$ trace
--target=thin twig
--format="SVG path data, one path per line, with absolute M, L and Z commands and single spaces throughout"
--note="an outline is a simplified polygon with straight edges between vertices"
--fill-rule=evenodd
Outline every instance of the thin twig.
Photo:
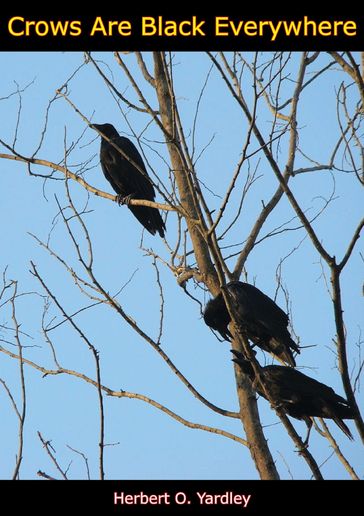
M 24 428 L 26 413 L 27 400 L 26 393 L 24 369 L 23 358 L 23 347 L 20 340 L 19 330 L 20 326 L 18 322 L 16 313 L 15 300 L 17 293 L 17 282 L 14 283 L 14 293 L 11 301 L 12 309 L 12 317 L 15 330 L 15 339 L 17 344 L 19 355 L 19 371 L 20 375 L 21 397 L 21 410 L 19 412 L 19 444 L 17 456 L 17 460 L 13 475 L 13 481 L 19 477 L 20 466 L 23 458 L 24 436 Z
M 68 480 L 68 478 L 66 474 L 62 469 L 58 463 L 54 455 L 55 453 L 54 448 L 51 446 L 50 441 L 46 441 L 43 437 L 39 430 L 37 433 L 39 438 L 43 445 L 48 455 L 58 471 L 59 471 L 64 480 Z
M 324 429 L 324 434 L 330 443 L 336 454 L 353 480 L 360 480 L 360 479 L 353 468 L 343 454 L 337 443 L 329 430 L 328 426 L 322 418 L 318 418 L 321 424 Z
M 98 388 L 98 392 L 100 415 L 100 435 L 99 448 L 100 452 L 99 456 L 100 472 L 100 479 L 104 480 L 104 410 L 101 386 L 101 377 L 99 356 L 98 352 L 84 333 L 69 315 L 65 311 L 62 306 L 54 295 L 50 290 L 40 275 L 34 263 L 31 261 L 32 268 L 32 272 L 36 278 L 37 278 L 48 295 L 53 301 L 61 312 L 81 338 L 87 345 L 94 356 L 96 369 L 96 375 Z
M 84 460 L 87 474 L 87 479 L 90 480 L 90 473 L 87 456 L 83 453 L 75 449 L 69 445 L 67 445 L 68 448 L 75 453 L 81 456 L 83 459 Z
M 38 470 L 37 473 L 38 476 L 42 478 L 44 478 L 48 480 L 57 480 L 56 478 L 51 476 L 44 472 L 40 470 Z

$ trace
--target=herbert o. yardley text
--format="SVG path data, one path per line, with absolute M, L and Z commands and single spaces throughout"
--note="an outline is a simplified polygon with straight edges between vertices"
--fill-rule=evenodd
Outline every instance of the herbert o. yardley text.
M 114 492 L 114 505 L 140 505 L 144 506 L 149 505 L 187 505 L 191 504 L 208 505 L 238 505 L 246 509 L 251 499 L 251 494 L 236 493 L 232 491 L 226 491 L 220 494 L 213 494 L 202 491 L 197 491 L 193 494 L 181 491 L 172 495 L 167 492 L 160 494 L 150 494 L 142 491 L 138 493 L 127 493 L 120 491 L 122 492 Z

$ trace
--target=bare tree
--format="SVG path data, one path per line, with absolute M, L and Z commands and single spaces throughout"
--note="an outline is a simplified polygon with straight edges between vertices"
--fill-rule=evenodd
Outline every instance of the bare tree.
M 299 305 L 294 289 L 286 286 L 284 269 L 304 245 L 321 267 L 320 295 L 330 298 L 331 310 L 321 316 L 336 328 L 332 334 L 334 358 L 346 397 L 355 411 L 356 439 L 364 440 L 364 427 L 357 400 L 363 364 L 359 339 L 355 344 L 352 332 L 348 338 L 344 307 L 343 283 L 353 293 L 358 285 L 346 283 L 343 277 L 353 260 L 364 259 L 357 244 L 364 225 L 361 209 L 354 229 L 348 226 L 334 245 L 322 231 L 321 221 L 329 217 L 339 195 L 349 208 L 345 181 L 357 192 L 364 184 L 362 134 L 364 83 L 357 56 L 350 53 L 254 54 L 208 52 L 202 59 L 208 70 L 198 96 L 192 122 L 184 122 L 183 96 L 187 94 L 189 77 L 188 58 L 184 70 L 186 85 L 179 81 L 179 54 L 165 53 L 123 55 L 115 51 L 113 68 L 90 53 L 85 54 L 84 61 L 57 90 L 47 107 L 38 142 L 32 152 L 25 152 L 19 135 L 22 107 L 20 100 L 12 141 L 1 138 L 3 163 L 21 162 L 33 181 L 42 179 L 45 191 L 53 185 L 55 214 L 48 237 L 32 234 L 33 241 L 55 262 L 64 280 L 74 283 L 75 301 L 66 300 L 37 259 L 29 260 L 31 274 L 37 290 L 19 301 L 18 282 L 4 278 L 0 301 L 3 312 L 12 311 L 13 328 L 3 325 L 1 355 L 16 361 L 20 369 L 21 407 L 5 380 L 1 381 L 19 421 L 19 443 L 14 478 L 20 477 L 26 407 L 27 380 L 23 370 L 28 367 L 46 377 L 54 376 L 73 377 L 94 388 L 99 425 L 98 452 L 98 476 L 105 479 L 105 447 L 109 445 L 105 438 L 107 422 L 106 398 L 127 398 L 141 400 L 188 427 L 223 436 L 247 448 L 261 479 L 280 479 L 276 455 L 268 440 L 258 401 L 249 379 L 235 365 L 235 380 L 239 409 L 235 411 L 218 406 L 194 386 L 166 350 L 168 311 L 164 282 L 173 277 L 175 291 L 183 291 L 199 317 L 207 297 L 222 292 L 231 317 L 232 347 L 248 356 L 271 405 L 296 450 L 316 480 L 324 477 L 319 459 L 307 446 L 262 379 L 260 364 L 268 358 L 261 354 L 255 355 L 239 326 L 234 309 L 224 287 L 227 282 L 245 277 L 254 282 L 251 259 L 261 248 L 263 254 L 277 256 L 276 269 L 270 280 L 272 291 L 284 301 L 293 322 L 297 313 L 291 307 Z M 94 142 L 88 140 L 98 136 L 90 127 L 94 110 L 72 96 L 72 83 L 85 68 L 106 86 L 105 94 L 114 99 L 118 114 L 139 146 L 161 203 L 131 199 L 130 204 L 150 206 L 162 210 L 167 222 L 166 240 L 151 244 L 142 236 L 139 252 L 150 258 L 155 281 L 148 272 L 144 288 L 154 292 L 155 319 L 160 319 L 152 331 L 143 324 L 143 311 L 130 313 L 123 292 L 133 280 L 132 275 L 110 285 L 105 280 L 105 266 L 124 273 L 109 255 L 100 259 L 89 217 L 95 195 L 105 204 L 118 199 L 99 188 L 92 174 L 95 167 Z M 112 388 L 103 366 L 103 354 L 91 329 L 82 324 L 84 314 L 95 310 L 114 313 L 119 321 L 157 354 L 190 394 L 211 411 L 225 417 L 242 421 L 241 432 L 234 433 L 226 429 L 187 420 L 178 413 L 178 404 L 172 409 L 144 394 Z M 215 100 L 216 106 L 233 105 L 241 131 L 236 162 L 219 171 L 219 179 L 203 173 L 203 159 L 213 148 L 213 139 L 203 133 L 204 127 L 198 119 L 211 80 L 219 82 L 223 96 Z M 44 303 L 40 326 L 49 360 L 24 352 L 16 306 L 34 296 Z M 308 97 L 320 91 L 318 83 L 330 74 L 340 77 L 339 86 L 330 92 L 331 110 L 336 109 L 336 138 L 326 142 L 313 113 L 306 115 Z M 51 126 L 52 109 L 55 103 L 73 115 L 81 128 L 80 135 L 69 137 L 70 129 L 64 130 L 62 156 L 55 157 L 42 155 Z M 58 336 L 68 327 L 68 338 L 77 341 L 92 358 L 87 374 L 79 367 L 71 368 L 65 363 Z M 70 465 L 62 464 L 51 444 L 39 430 L 38 437 L 56 470 L 53 474 L 38 468 L 38 475 L 44 478 L 69 478 Z M 317 429 L 351 477 L 357 479 L 359 475 L 331 434 L 325 421 Z M 303 181 L 314 191 L 316 182 L 324 181 L 333 188 L 314 210 L 299 190 Z M 318 131 L 326 160 L 322 161 L 306 144 L 304 124 Z M 89 459 L 85 452 L 69 447 L 73 453 L 84 460 L 86 478 L 90 478 Z M 299 240 L 293 246 L 284 239 L 293 232 Z M 301 263 L 297 275 L 306 275 L 309 267 Z M 305 335 L 299 335 L 305 365 Z M 125 232 L 117 231 L 117 242 L 127 237 Z M 71 245 L 64 253 L 60 242 L 65 240 Z M 15 93 L 21 101 L 24 92 L 18 86 Z M 154 157 L 165 172 L 156 171 Z

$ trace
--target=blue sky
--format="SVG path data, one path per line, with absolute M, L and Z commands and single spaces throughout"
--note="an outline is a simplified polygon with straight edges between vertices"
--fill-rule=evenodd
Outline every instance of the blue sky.
M 81 267 L 59 216 L 55 194 L 63 207 L 66 203 L 64 183 L 30 176 L 25 165 L 0 159 L 2 242 L 0 272 L 7 266 L 7 277 L 18 281 L 18 291 L 30 293 L 18 299 L 17 313 L 24 335 L 25 357 L 45 367 L 54 367 L 51 352 L 41 333 L 44 292 L 29 271 L 31 259 L 69 314 L 92 302 L 81 294 L 68 274 L 29 234 L 50 242 L 50 246 L 79 271 Z M 148 164 L 167 183 L 169 157 L 161 135 L 145 114 L 136 113 L 117 103 L 91 63 L 84 64 L 83 53 L 0 53 L 2 77 L 0 92 L 1 140 L 11 144 L 16 133 L 16 152 L 30 156 L 39 145 L 49 102 L 68 79 L 67 95 L 85 116 L 97 123 L 112 122 L 120 133 L 134 139 L 131 128 L 140 139 Z M 247 449 L 224 437 L 185 427 L 143 401 L 105 397 L 106 423 L 105 478 L 146 479 L 207 479 L 258 478 Z M 264 240 L 252 253 L 246 263 L 248 279 L 273 298 L 276 290 L 276 272 L 280 259 L 297 249 L 282 265 L 283 282 L 290 294 L 291 320 L 304 350 L 297 361 L 302 371 L 333 387 L 338 393 L 344 394 L 333 355 L 334 320 L 319 257 L 302 230 L 286 232 Z M 95 275 L 111 294 L 125 286 L 118 298 L 125 311 L 149 334 L 156 339 L 159 328 L 160 298 L 153 261 L 145 249 L 152 249 L 167 261 L 170 253 L 160 238 L 144 234 L 143 251 L 140 247 L 141 227 L 126 208 L 89 194 L 80 186 L 71 182 L 70 193 L 79 210 L 86 206 L 84 219 L 93 243 Z M 174 85 L 189 146 L 194 135 L 196 166 L 211 210 L 218 209 L 240 155 L 247 124 L 216 70 L 211 72 L 199 104 L 199 97 L 212 63 L 203 52 L 174 54 Z M 98 420 L 97 391 L 77 378 L 60 375 L 46 377 L 26 366 L 27 413 L 21 478 L 36 478 L 37 470 L 57 474 L 37 437 L 37 430 L 51 442 L 64 469 L 69 465 L 69 478 L 85 478 L 85 464 L 67 445 L 87 455 L 92 479 L 98 476 Z M 96 306 L 77 315 L 77 321 L 100 353 L 102 382 L 109 387 L 144 394 L 193 422 L 217 427 L 242 436 L 240 423 L 212 412 L 191 394 L 147 343 L 137 336 L 116 313 L 104 306 Z M 167 267 L 157 264 L 165 300 L 162 348 L 201 394 L 222 409 L 238 410 L 229 343 L 220 343 L 201 320 L 199 305 L 186 296 Z M 314 217 L 334 190 L 334 199 L 313 226 L 329 252 L 341 257 L 362 214 L 363 199 L 359 184 L 353 174 L 322 172 L 297 175 L 292 182 L 292 190 L 308 214 Z M 80 171 L 80 163 L 90 159 L 84 178 L 95 187 L 111 192 L 98 164 L 99 140 L 84 122 L 63 98 L 58 98 L 50 104 L 46 134 L 37 157 L 58 163 L 64 158 L 64 143 L 77 142 L 66 162 L 72 171 Z M 336 69 L 323 74 L 312 87 L 303 91 L 298 113 L 300 149 L 321 164 L 327 162 L 338 135 L 335 93 L 346 76 Z M 244 242 L 264 202 L 268 201 L 278 184 L 262 155 L 256 154 L 245 165 L 225 220 L 229 220 L 237 208 L 247 171 L 256 171 L 257 179 L 248 194 L 239 221 L 224 242 L 224 247 Z M 359 358 L 358 344 L 362 321 L 363 245 L 360 241 L 343 275 L 344 314 L 348 340 L 350 371 L 356 371 Z M 283 478 L 309 478 L 309 471 L 264 399 L 258 402 L 271 449 Z M 96 377 L 91 353 L 75 333 L 64 324 L 51 334 L 62 366 Z M 4 390 L 0 389 L 3 436 L 0 452 L 0 478 L 9 478 L 13 469 L 17 447 L 17 421 Z M 347 474 L 322 437 L 313 430 L 309 446 L 327 478 L 347 478 Z M 94 54 L 104 71 L 124 96 L 138 104 L 138 99 L 111 54 Z M 363 452 L 355 427 L 348 423 L 356 439 L 350 443 L 334 424 L 329 423 L 331 431 L 361 478 L 363 471 Z M 1 376 L 11 389 L 16 400 L 20 400 L 18 363 L 1 354 Z M 262 236 L 295 216 L 289 204 L 284 198 L 262 231 Z M 281 91 L 282 99 L 290 90 L 298 68 L 298 55 L 293 55 L 286 72 L 290 74 Z M 262 132 L 269 135 L 272 116 L 262 103 L 258 115 Z M 172 248 L 176 238 L 176 220 L 173 212 L 167 219 L 167 239 Z M 132 55 L 122 56 L 137 81 L 142 80 Z M 203 305 L 209 296 L 190 282 L 188 289 Z M 281 166 L 287 158 L 287 140 L 283 138 L 276 157 Z M 11 326 L 11 313 L 7 305 L 0 313 L 0 325 Z M 152 89 L 148 84 L 142 90 L 155 108 Z M 11 341 L 13 332 L 3 327 L 0 338 Z M 329 59 L 323 54 L 312 69 L 318 70 Z M 63 318 L 52 305 L 46 318 Z M 307 166 L 307 159 L 298 153 L 296 167 Z M 300 434 L 305 435 L 305 424 L 293 421 Z M 280 290 L 276 301 L 285 308 L 285 298 Z M 352 89 L 348 91 L 350 107 L 356 99 Z M 33 167 L 33 172 L 48 174 L 45 167 Z M 225 255 L 241 250 L 241 245 L 224 251 Z M 245 88 L 249 99 L 251 85 L 247 80 Z M 78 229 L 83 248 L 86 243 Z M 227 262 L 232 268 L 236 257 Z

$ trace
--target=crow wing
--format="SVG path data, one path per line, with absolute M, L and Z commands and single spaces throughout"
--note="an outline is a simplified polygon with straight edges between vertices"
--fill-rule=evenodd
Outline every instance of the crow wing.
M 115 192 L 122 196 L 132 195 L 136 198 L 154 201 L 155 195 L 153 186 L 148 178 L 148 175 L 142 159 L 136 147 L 129 139 L 120 136 L 112 140 L 122 153 L 107 141 L 102 140 L 100 159 L 103 172 L 107 180 L 109 181 Z
M 228 284 L 228 288 L 236 300 L 238 312 L 242 318 L 248 321 L 252 321 L 259 324 L 271 335 L 280 335 L 283 331 L 287 331 L 288 322 L 289 322 L 287 314 L 272 300 L 266 295 L 253 285 L 236 281 Z
M 340 396 L 330 387 L 294 369 L 288 367 L 271 365 L 264 368 L 263 373 L 268 383 L 272 386 L 272 390 L 279 400 L 295 405 L 295 411 L 301 412 L 309 416 L 328 417 L 332 417 L 332 412 L 338 412 L 338 414 L 348 414 L 352 411 L 346 399 Z M 340 417 L 350 417 L 344 415 Z

